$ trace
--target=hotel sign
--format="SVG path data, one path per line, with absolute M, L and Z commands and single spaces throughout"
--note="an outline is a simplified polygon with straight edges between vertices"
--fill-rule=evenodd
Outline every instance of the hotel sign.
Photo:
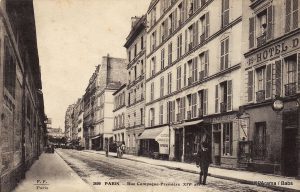
M 248 62 L 248 66 L 250 66 L 258 64 L 271 59 L 287 52 L 289 52 L 299 48 L 300 46 L 300 36 L 299 34 L 296 36 L 294 36 L 266 48 L 251 56 L 250 57 L 247 62 Z

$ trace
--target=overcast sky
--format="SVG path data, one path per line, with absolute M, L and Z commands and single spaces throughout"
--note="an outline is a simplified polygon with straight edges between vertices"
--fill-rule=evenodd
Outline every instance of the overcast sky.
M 145 14 L 151 0 L 34 0 L 34 4 L 38 46 L 39 58 L 41 68 L 45 108 L 46 115 L 51 118 L 53 127 L 60 127 L 64 129 L 64 118 L 66 109 L 69 104 L 75 103 L 77 99 L 83 95 L 89 79 L 95 69 L 95 66 L 101 62 L 101 58 L 109 53 L 112 57 L 121 57 L 126 58 L 126 51 L 123 46 L 126 38 L 130 31 L 131 25 L 131 17 Z

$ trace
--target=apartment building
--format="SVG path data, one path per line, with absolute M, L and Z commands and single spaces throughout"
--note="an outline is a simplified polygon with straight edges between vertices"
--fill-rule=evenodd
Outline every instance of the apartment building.
M 83 113 L 84 111 L 83 98 L 80 98 L 78 101 L 78 109 L 77 126 L 77 135 L 78 143 L 79 147 L 84 148 L 85 148 L 85 144 L 84 133 L 85 135 L 83 128 Z
M 0 3 L 0 93 L 0 134 L 1 138 L 0 147 L 0 191 L 5 192 L 12 191 L 20 180 L 25 177 L 25 173 L 42 152 L 45 145 L 46 132 L 47 132 L 45 123 L 46 119 L 44 112 L 44 102 L 42 88 L 41 76 L 37 46 L 36 37 L 36 32 L 33 2 L 29 0 L 28 1 L 18 2 L 11 0 L 2 0 Z
M 88 145 L 89 149 L 104 150 L 107 143 L 113 141 L 114 115 L 113 117 L 114 100 L 113 93 L 122 86 L 122 82 L 127 82 L 126 59 L 110 57 L 109 55 L 102 57 L 102 63 L 98 65 L 90 81 L 84 97 L 84 128 L 88 133 Z
M 124 142 L 126 146 L 127 141 L 125 140 L 127 139 L 126 134 L 125 122 L 126 108 L 126 102 L 125 104 L 126 98 L 127 88 L 126 84 L 123 84 L 120 88 L 113 93 L 114 99 L 114 110 L 113 108 L 114 124 L 113 133 L 114 137 L 113 139 L 119 144 L 123 143 Z
M 240 132 L 239 120 L 237 116 L 242 99 L 241 89 L 242 65 L 243 56 L 241 51 L 242 33 L 242 1 L 232 0 L 153 0 L 150 5 L 147 14 L 148 21 L 146 55 L 146 69 L 145 73 L 146 83 L 145 130 L 139 138 L 149 142 L 148 152 L 155 152 L 172 160 L 190 162 L 194 160 L 192 156 L 200 142 L 205 140 L 209 141 L 212 154 L 213 163 L 226 167 L 238 167 L 238 155 L 239 141 L 243 139 Z
M 69 105 L 65 113 L 65 136 L 68 143 L 70 143 L 72 139 L 73 125 L 73 121 L 74 113 L 73 115 L 74 108 L 74 104 L 70 104 L 72 105 Z
M 140 143 L 138 137 L 143 132 L 144 128 L 145 104 L 145 79 L 146 47 L 146 15 L 141 17 L 132 17 L 132 27 L 130 32 L 126 39 L 126 42 L 124 46 L 127 50 L 128 60 L 127 70 L 128 74 L 127 87 L 126 101 L 126 105 L 127 109 L 125 117 L 125 122 L 127 138 L 126 144 L 127 148 L 127 153 L 132 154 L 139 154 L 140 150 L 139 149 Z
M 299 60 L 300 56 L 299 43 L 300 34 L 299 23 L 299 2 L 295 0 L 269 1 L 248 0 L 243 2 L 243 53 L 245 57 L 243 64 L 245 66 L 244 75 L 244 104 L 242 117 L 246 119 L 248 131 L 248 135 L 247 139 L 249 143 L 251 151 L 251 160 L 247 168 L 257 171 L 260 171 L 268 173 L 299 177 L 300 173 L 299 128 L 299 110 L 300 76 Z

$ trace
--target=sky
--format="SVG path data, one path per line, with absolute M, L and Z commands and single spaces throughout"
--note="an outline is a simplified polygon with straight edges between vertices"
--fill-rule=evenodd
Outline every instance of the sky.
M 34 0 L 34 6 L 36 26 L 39 60 L 41 68 L 42 82 L 44 97 L 45 112 L 48 118 L 52 118 L 52 127 L 61 127 L 64 131 L 64 123 L 65 113 L 68 105 L 75 103 L 78 98 L 82 97 L 88 84 L 89 79 L 93 73 L 97 65 L 101 63 L 103 56 L 109 55 L 115 57 L 126 58 L 126 50 L 123 46 L 131 28 L 131 17 L 136 16 L 140 16 L 146 13 L 150 0 Z

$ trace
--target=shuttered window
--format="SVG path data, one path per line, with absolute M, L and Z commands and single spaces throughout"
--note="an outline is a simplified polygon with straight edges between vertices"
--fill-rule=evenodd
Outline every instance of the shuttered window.
M 160 97 L 163 97 L 164 95 L 164 77 L 161 77 L 160 82 Z
M 205 51 L 205 56 L 204 54 L 205 59 L 204 72 L 204 76 L 207 77 L 209 72 L 209 51 L 207 51 L 209 50 Z
M 280 96 L 281 96 L 282 88 L 281 89 L 282 85 L 282 61 L 280 60 L 276 60 L 274 66 L 275 64 L 275 95 Z
M 220 69 L 221 71 L 228 68 L 229 64 L 229 59 L 228 61 L 229 55 L 229 38 L 224 39 L 221 43 L 221 56 L 220 60 L 221 59 L 220 63 L 221 63 Z
M 204 89 L 203 92 L 203 115 L 207 115 L 207 111 L 208 105 L 207 103 L 208 99 L 208 89 Z
M 192 82 L 196 82 L 197 80 L 198 66 L 198 57 L 196 57 L 193 59 L 192 66 Z
M 271 6 L 267 8 L 267 34 L 266 39 L 268 40 L 273 38 L 273 18 L 274 10 L 273 6 Z
M 232 109 L 232 80 L 228 80 L 230 81 L 227 81 L 227 111 L 233 110 Z
M 208 38 L 209 36 L 209 30 L 210 22 L 209 17 L 209 13 L 208 11 L 205 15 L 205 24 L 206 22 L 205 29 L 205 38 Z
M 286 5 L 285 12 L 286 10 L 285 21 L 285 32 L 288 32 L 294 29 L 297 29 L 298 27 L 298 0 L 286 0 Z
M 250 49 L 254 47 L 255 43 L 255 18 L 253 17 L 249 19 L 249 47 Z
M 192 115 L 192 119 L 193 118 L 197 117 L 197 93 L 195 93 L 191 95 L 191 100 L 192 110 L 191 114 L 192 113 L 191 117 Z
M 252 70 L 250 71 L 248 71 L 248 102 L 254 101 L 253 100 L 253 87 L 254 83 L 253 72 Z
M 219 94 L 218 93 L 219 85 L 216 85 L 215 88 L 215 112 L 218 113 L 219 109 Z
M 177 67 L 177 90 L 180 90 L 181 88 L 181 66 Z
M 272 94 L 272 65 L 270 64 L 268 64 L 266 68 L 266 99 L 271 98 Z

